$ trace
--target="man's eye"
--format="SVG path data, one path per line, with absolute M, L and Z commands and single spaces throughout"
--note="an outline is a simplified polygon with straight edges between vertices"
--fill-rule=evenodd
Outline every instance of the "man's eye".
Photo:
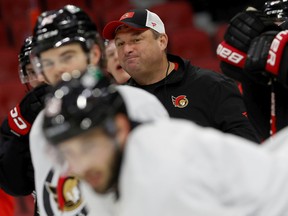
M 123 42 L 119 42 L 115 44 L 117 45 L 115 46 L 119 47 L 124 45 L 124 43 Z
M 53 67 L 53 62 L 47 61 L 43 62 L 42 61 L 42 66 L 48 68 L 49 67 Z
M 70 61 L 73 57 L 73 55 L 66 55 L 64 56 L 63 56 L 62 60 L 65 62 Z

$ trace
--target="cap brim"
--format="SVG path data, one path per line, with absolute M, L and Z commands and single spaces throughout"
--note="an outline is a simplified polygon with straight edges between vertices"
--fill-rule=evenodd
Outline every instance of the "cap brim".
M 106 39 L 110 40 L 114 39 L 117 28 L 123 25 L 126 25 L 134 29 L 139 30 L 145 30 L 149 28 L 145 26 L 141 26 L 134 23 L 125 22 L 117 21 L 110 21 L 104 28 L 102 34 L 103 38 Z

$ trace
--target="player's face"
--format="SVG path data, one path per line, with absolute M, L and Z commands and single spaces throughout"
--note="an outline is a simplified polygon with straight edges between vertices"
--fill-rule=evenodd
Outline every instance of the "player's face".
M 76 43 L 73 44 L 65 45 L 58 48 L 53 48 L 45 51 L 40 54 L 40 58 L 43 72 L 44 76 L 49 84 L 55 85 L 61 79 L 61 75 L 66 72 L 70 73 L 75 70 L 83 71 L 87 68 L 88 60 L 88 56 L 83 50 L 80 44 Z
M 149 74 L 154 73 L 154 71 L 162 67 L 163 58 L 167 44 L 166 38 L 167 39 L 166 35 L 160 35 L 160 37 L 156 38 L 151 30 L 140 31 L 130 28 L 126 26 L 121 26 L 117 32 L 115 38 L 115 43 L 118 53 L 119 62 L 126 71 L 136 80 L 142 79 Z
M 111 41 L 107 46 L 105 50 L 106 57 L 107 61 L 107 71 L 112 74 L 112 75 L 118 84 L 122 84 L 126 82 L 130 77 L 130 75 L 126 72 L 123 69 L 119 62 L 118 55 L 114 41 Z
M 32 64 L 27 64 L 25 67 L 25 69 L 30 81 L 29 80 L 29 84 L 32 85 L 30 86 L 34 88 L 43 83 L 44 83 L 44 80 L 38 79 L 33 68 Z
M 115 167 L 116 154 L 114 140 L 105 134 L 102 129 L 94 129 L 94 130 L 79 136 L 71 139 L 64 142 L 59 145 L 59 150 L 68 164 L 68 174 L 76 176 L 83 179 L 93 187 L 96 192 L 100 193 L 104 193 L 110 188 L 112 179 L 115 174 Z

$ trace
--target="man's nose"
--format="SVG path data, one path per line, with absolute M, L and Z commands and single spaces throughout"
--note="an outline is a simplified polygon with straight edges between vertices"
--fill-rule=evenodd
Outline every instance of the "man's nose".
M 133 45 L 129 43 L 126 43 L 124 46 L 124 53 L 127 54 L 131 53 L 133 50 Z

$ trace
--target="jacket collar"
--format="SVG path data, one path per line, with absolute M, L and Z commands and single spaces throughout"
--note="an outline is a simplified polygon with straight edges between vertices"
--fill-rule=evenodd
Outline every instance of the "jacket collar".
M 170 54 L 167 54 L 167 57 L 170 62 L 176 63 L 178 64 L 178 68 L 177 71 L 173 70 L 168 76 L 161 80 L 153 84 L 147 85 L 140 85 L 132 78 L 129 79 L 127 83 L 128 85 L 145 88 L 155 88 L 164 85 L 180 82 L 183 78 L 185 75 L 185 73 L 187 66 L 190 62 L 187 60 L 185 60 L 178 56 Z

